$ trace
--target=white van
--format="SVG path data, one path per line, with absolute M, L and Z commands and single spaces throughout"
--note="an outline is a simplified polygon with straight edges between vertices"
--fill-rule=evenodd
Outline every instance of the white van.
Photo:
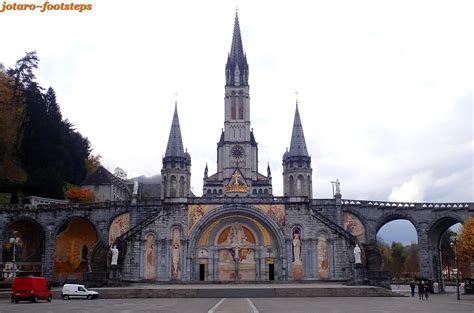
M 62 289 L 62 297 L 64 300 L 68 300 L 72 298 L 86 298 L 90 300 L 91 300 L 98 297 L 98 292 L 90 290 L 87 289 L 84 285 L 74 284 L 65 284 Z

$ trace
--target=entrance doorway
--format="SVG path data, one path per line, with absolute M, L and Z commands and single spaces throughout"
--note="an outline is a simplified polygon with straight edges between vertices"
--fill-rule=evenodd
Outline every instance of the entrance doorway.
M 274 264 L 269 264 L 269 280 L 274 280 Z
M 205 279 L 205 264 L 199 264 L 199 279 L 200 281 L 204 281 Z

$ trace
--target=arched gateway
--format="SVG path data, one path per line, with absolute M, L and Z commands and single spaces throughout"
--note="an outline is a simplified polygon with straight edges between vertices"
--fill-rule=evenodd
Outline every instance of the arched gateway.
M 221 281 L 245 281 L 281 279 L 285 250 L 283 230 L 283 226 L 274 221 L 263 211 L 256 206 L 219 206 L 217 207 L 190 226 L 189 235 L 190 269 L 191 280 Z M 191 208 L 191 212 L 202 209 L 203 205 Z

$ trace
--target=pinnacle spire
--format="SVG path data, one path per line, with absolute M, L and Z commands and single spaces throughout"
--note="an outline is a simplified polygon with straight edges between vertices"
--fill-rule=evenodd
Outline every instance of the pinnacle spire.
M 177 109 L 177 101 L 175 101 L 175 108 L 171 127 L 167 146 L 166 150 L 165 157 L 176 156 L 181 157 L 185 157 L 181 133 L 180 126 Z
M 236 10 L 235 17 L 234 25 L 231 48 L 228 58 L 226 66 L 226 84 L 229 85 L 240 86 L 244 86 L 248 85 L 248 65 L 245 53 L 244 53 L 240 29 L 240 25 L 239 20 L 238 13 Z
M 244 56 L 243 46 L 241 36 L 239 20 L 238 16 L 238 12 L 236 10 L 235 17 L 233 35 L 231 49 L 230 54 L 230 58 L 232 59 L 236 59 L 240 58 Z
M 291 140 L 289 152 L 291 156 L 308 156 L 307 148 L 300 116 L 298 106 L 298 102 L 296 102 L 296 107 L 293 127 Z

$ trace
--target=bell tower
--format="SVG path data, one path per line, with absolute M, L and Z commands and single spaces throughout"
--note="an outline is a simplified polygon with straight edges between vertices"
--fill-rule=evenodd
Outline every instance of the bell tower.
M 249 68 L 246 55 L 243 48 L 238 14 L 236 12 L 234 24 L 231 47 L 225 68 L 224 124 L 222 132 L 217 147 L 217 173 L 208 177 L 205 171 L 203 191 L 205 195 L 224 195 L 228 193 L 265 194 L 272 195 L 271 180 L 258 172 L 258 146 L 251 127 L 250 116 L 249 73 Z
M 284 196 L 294 197 L 297 196 L 312 198 L 312 177 L 311 158 L 308 153 L 298 107 L 298 103 L 296 103 L 296 107 L 291 140 L 290 145 L 290 149 L 285 152 L 283 156 L 283 188 Z

